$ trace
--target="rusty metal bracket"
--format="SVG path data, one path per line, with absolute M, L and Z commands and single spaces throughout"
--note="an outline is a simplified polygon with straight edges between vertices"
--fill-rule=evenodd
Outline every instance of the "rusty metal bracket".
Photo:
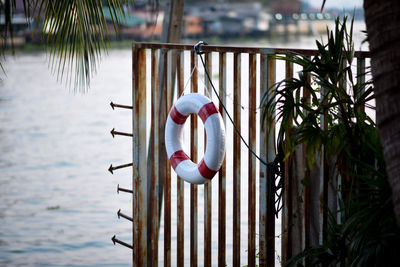
M 114 245 L 117 243 L 129 248 L 133 250 L 134 249 L 133 245 L 131 245 L 116 238 L 115 234 L 111 239 Z

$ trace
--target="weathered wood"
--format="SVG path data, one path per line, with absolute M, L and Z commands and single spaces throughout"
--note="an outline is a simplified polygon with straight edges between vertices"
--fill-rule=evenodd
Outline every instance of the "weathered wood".
M 198 219 L 197 198 L 198 186 L 192 183 L 190 186 L 190 267 L 197 267 L 198 261 Z M 197 162 L 198 144 L 197 119 L 197 115 L 191 115 L 191 128 L 190 132 L 191 140 L 191 159 L 193 162 Z M 193 74 L 191 80 L 191 92 L 196 93 L 198 90 L 198 76 L 196 54 L 191 50 L 191 70 L 194 69 Z
M 285 162 L 284 179 L 284 187 L 282 197 L 283 204 L 282 214 L 281 219 L 282 217 L 282 244 L 281 248 L 282 262 L 285 262 L 292 257 L 292 249 L 293 245 L 292 241 L 293 211 L 293 200 L 295 192 L 294 191 L 294 176 L 292 172 L 293 158 L 289 157 Z M 293 77 L 293 63 L 286 61 L 285 64 L 285 78 L 289 79 Z M 293 113 L 289 119 L 289 123 L 292 124 Z M 285 145 L 285 153 L 287 153 L 288 149 L 286 142 Z M 289 130 L 289 137 L 291 134 L 291 130 Z
M 256 244 L 255 240 L 256 222 L 256 164 L 257 160 L 249 149 L 248 156 L 248 267 L 254 267 L 256 264 Z M 248 144 L 252 151 L 256 151 L 256 111 L 257 107 L 256 100 L 256 54 L 250 54 L 249 57 L 249 117 L 248 122 L 249 140 Z
M 150 255 L 148 255 L 150 265 L 156 267 L 158 266 L 158 246 L 159 220 L 159 210 L 158 203 L 160 202 L 159 195 L 159 163 L 158 156 L 160 151 L 159 140 L 159 117 L 160 109 L 158 101 L 159 97 L 158 83 L 159 77 L 156 50 L 152 49 L 151 52 L 151 93 L 152 105 L 151 112 L 152 116 L 151 129 L 153 129 L 152 136 L 153 137 L 150 143 L 150 148 L 149 155 L 151 155 L 150 159 L 150 169 L 149 171 L 151 180 L 149 193 L 151 206 L 151 212 L 149 212 L 149 220 L 150 224 L 148 236 L 152 237 L 148 240 L 150 243 L 149 247 L 151 248 Z
M 301 182 L 303 178 L 303 146 L 297 146 L 291 158 L 291 168 L 290 172 L 291 174 L 290 178 L 292 199 L 291 197 L 291 210 L 292 208 L 291 216 L 292 214 L 291 220 L 290 233 L 291 255 L 289 256 L 293 256 L 303 251 L 303 231 L 302 208 L 303 203 L 301 198 L 302 192 L 302 184 Z
M 184 180 L 178 176 L 177 179 L 177 266 L 184 266 L 184 250 L 185 252 L 184 245 Z M 178 95 L 181 95 L 184 89 L 183 72 L 184 68 L 183 53 L 184 52 L 178 51 L 176 60 L 177 68 L 177 83 Z
M 147 150 L 146 143 L 147 139 L 146 134 L 147 130 L 146 113 L 146 51 L 143 49 L 135 49 L 134 47 L 133 52 L 137 63 L 133 65 L 133 71 L 138 73 L 133 82 L 133 103 L 144 103 L 141 105 L 135 105 L 133 111 L 133 131 L 136 135 L 133 139 L 133 186 L 134 190 L 133 203 L 133 225 L 134 229 L 133 233 L 134 247 L 134 257 L 133 266 L 148 266 L 147 255 L 148 246 L 147 239 L 147 162 Z
M 218 213 L 218 267 L 226 267 L 226 158 L 225 158 L 222 165 L 218 175 L 219 177 L 218 203 L 219 204 Z M 219 103 L 219 110 L 225 126 L 226 128 L 226 114 L 223 109 L 222 104 L 226 106 L 226 53 L 219 53 L 219 95 L 222 100 L 222 103 Z
M 211 251 L 212 243 L 212 226 L 211 222 L 212 212 L 212 191 L 211 193 L 212 187 L 212 181 L 208 181 L 204 186 L 204 267 L 211 267 L 211 259 L 212 255 Z M 211 53 L 206 53 L 204 56 L 205 60 L 205 64 L 211 79 L 212 77 L 212 57 Z M 205 95 L 210 97 L 212 100 L 212 91 L 211 84 L 206 74 L 204 80 L 206 86 L 205 91 Z M 206 145 L 207 139 L 205 134 L 204 137 L 204 144 Z
M 234 130 L 233 135 L 233 154 L 234 152 L 233 164 L 234 168 L 233 173 L 233 266 L 236 267 L 240 266 L 240 199 L 240 158 L 241 150 L 240 152 L 241 141 L 239 136 Z M 234 122 L 240 132 L 241 126 L 241 120 L 240 116 L 241 112 L 240 108 L 241 102 L 241 54 L 235 52 L 234 57 L 234 76 L 233 74 L 234 79 L 233 86 L 234 93 L 233 106 L 234 108 L 233 115 Z
M 166 155 L 165 155 L 162 162 L 164 162 L 163 174 L 164 182 L 163 184 L 164 188 L 164 266 L 167 267 L 171 266 L 171 169 L 169 161 Z M 169 90 L 168 86 L 170 83 L 170 74 L 171 70 L 167 68 L 163 73 L 163 82 L 164 88 L 163 90 L 164 94 L 163 105 L 163 109 L 165 116 L 162 124 L 165 128 L 165 121 L 167 116 L 170 109 L 171 101 L 170 101 L 172 94 L 171 90 Z M 163 57 L 165 66 L 170 66 L 169 61 L 168 55 L 166 52 Z M 165 133 L 165 129 L 163 132 L 163 140 Z M 165 150 L 162 154 L 167 154 Z M 165 140 L 164 145 L 165 147 Z
M 266 241 L 267 249 L 266 262 L 267 266 L 271 267 L 275 266 L 275 201 L 275 193 L 268 190 L 266 191 L 267 198 L 267 203 L 266 210 L 267 214 L 266 221 Z M 266 162 L 270 162 L 274 161 L 276 148 L 275 147 L 275 125 L 270 125 L 268 130 L 267 143 L 267 149 Z M 276 80 L 276 60 L 272 56 L 268 56 L 268 71 L 267 69 L 268 88 L 271 88 L 275 84 Z M 274 183 L 275 176 L 270 176 L 267 170 L 267 183 Z M 268 199 L 272 199 L 272 201 L 268 201 Z

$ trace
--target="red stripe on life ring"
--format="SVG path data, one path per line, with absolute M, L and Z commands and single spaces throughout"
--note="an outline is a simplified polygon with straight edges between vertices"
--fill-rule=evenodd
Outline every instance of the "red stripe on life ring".
M 215 106 L 213 102 L 209 102 L 211 103 L 206 104 L 202 107 L 198 113 L 199 116 L 203 122 L 204 124 L 205 122 L 209 116 L 213 114 L 218 113 L 218 109 Z
M 177 110 L 175 106 L 174 105 L 170 112 L 171 119 L 177 124 L 181 124 L 185 123 L 186 120 L 188 116 L 186 116 L 182 114 Z
M 208 179 L 212 179 L 214 176 L 218 171 L 216 171 L 209 169 L 207 165 L 205 164 L 204 159 L 202 159 L 198 166 L 198 169 L 200 173 L 203 177 Z
M 183 150 L 179 150 L 179 151 L 174 152 L 170 158 L 170 162 L 174 170 L 175 170 L 179 163 L 185 160 L 190 160 L 190 159 L 187 155 Z

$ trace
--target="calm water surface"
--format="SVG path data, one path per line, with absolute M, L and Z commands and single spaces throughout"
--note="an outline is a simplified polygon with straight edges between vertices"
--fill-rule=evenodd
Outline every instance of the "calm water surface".
M 0 84 L 0 266 L 131 266 L 131 250 L 121 246 L 114 246 L 110 239 L 114 235 L 131 244 L 131 225 L 127 220 L 117 220 L 116 211 L 120 209 L 127 214 L 131 214 L 131 199 L 128 194 L 116 193 L 117 184 L 127 188 L 131 188 L 131 172 L 127 170 L 119 170 L 113 175 L 107 172 L 110 163 L 119 164 L 131 162 L 131 146 L 129 138 L 116 136 L 114 140 L 108 132 L 113 128 L 127 132 L 131 131 L 131 115 L 129 110 L 112 110 L 109 105 L 110 101 L 131 105 L 131 52 L 127 50 L 112 51 L 104 58 L 88 94 L 74 94 L 63 87 L 49 72 L 45 54 L 26 54 L 7 58 L 5 65 L 7 76 Z M 262 44 L 270 46 L 313 47 L 314 40 L 309 39 L 284 45 L 280 43 Z M 246 264 L 246 229 L 243 230 L 242 237 L 242 262 Z M 230 249 L 231 230 L 227 229 L 228 257 Z M 230 226 L 232 210 L 227 210 L 228 227 Z M 202 244 L 199 244 L 199 257 L 202 258 Z M 247 210 L 242 209 L 242 218 L 246 218 Z M 213 242 L 217 237 L 215 228 L 213 234 Z M 187 263 L 189 255 L 188 251 L 184 256 Z M 217 241 L 213 243 L 213 251 L 217 246 Z M 185 194 L 190 193 L 185 185 Z M 199 224 L 203 220 L 199 214 Z M 176 219 L 172 223 L 175 230 Z M 188 237 L 188 227 L 184 230 Z M 203 230 L 199 229 L 199 238 Z M 246 192 L 246 188 L 242 188 L 242 192 Z M 245 228 L 246 222 L 241 221 Z M 243 194 L 242 199 L 248 199 Z M 172 254 L 173 261 L 176 255 Z
M 120 208 L 130 214 L 130 196 L 115 193 L 118 182 L 122 186 L 130 187 L 131 182 L 129 170 L 122 170 L 113 176 L 106 171 L 110 163 L 125 163 L 131 160 L 129 138 L 112 138 L 109 132 L 113 127 L 130 132 L 130 111 L 113 111 L 108 104 L 112 101 L 131 104 L 130 92 L 131 86 L 130 51 L 113 51 L 104 60 L 88 94 L 73 94 L 59 84 L 48 72 L 45 54 L 25 55 L 8 58 L 5 67 L 7 76 L 0 85 L 0 266 L 129 266 L 131 255 L 126 248 L 114 247 L 110 239 L 115 234 L 126 242 L 131 242 L 131 228 L 129 222 L 116 219 L 116 211 Z

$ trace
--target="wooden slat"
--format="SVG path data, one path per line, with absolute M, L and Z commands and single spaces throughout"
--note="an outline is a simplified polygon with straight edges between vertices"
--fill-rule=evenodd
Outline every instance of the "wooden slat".
M 256 244 L 255 240 L 256 224 L 256 158 L 249 150 L 248 157 L 248 267 L 254 267 L 256 263 Z M 256 110 L 257 106 L 256 101 L 256 54 L 250 54 L 249 57 L 249 119 L 248 123 L 249 131 L 249 141 L 248 143 L 251 149 L 255 152 L 256 150 Z
M 259 267 L 266 267 L 267 243 L 266 235 L 267 215 L 266 207 L 267 205 L 267 184 L 266 180 L 267 170 L 267 166 L 260 163 L 259 184 Z M 267 92 L 268 88 L 268 76 L 268 62 L 266 54 L 260 54 L 260 95 L 261 99 Z M 267 157 L 267 127 L 265 121 L 260 120 L 260 156 L 265 162 Z
M 219 206 L 218 211 L 218 267 L 226 267 L 226 159 L 224 159 L 223 163 L 219 172 L 219 177 L 218 202 Z M 219 109 L 220 113 L 226 127 L 226 114 L 222 107 L 222 102 L 226 106 L 226 53 L 219 53 L 219 95 L 222 101 L 219 105 Z
M 275 198 L 273 194 L 271 197 L 268 189 L 269 183 L 274 181 L 274 177 L 269 177 L 267 166 L 260 164 L 260 191 L 259 230 L 260 234 L 259 243 L 259 266 L 274 266 L 275 262 L 275 228 L 274 201 L 269 201 L 270 199 L 274 200 Z M 271 55 L 265 54 L 260 54 L 260 95 L 266 97 L 265 100 L 268 101 L 269 97 L 265 96 L 269 89 L 275 83 L 276 69 L 275 59 L 273 59 Z M 275 127 L 274 123 L 268 126 L 266 121 L 261 121 L 260 144 L 260 157 L 266 162 L 270 162 L 274 160 L 275 154 Z
M 197 196 L 197 185 L 191 183 L 190 188 L 190 267 L 197 267 L 198 263 L 198 227 L 197 229 L 198 221 Z M 191 158 L 193 162 L 197 162 L 198 139 L 197 124 L 197 116 L 193 115 L 191 117 Z M 194 69 L 191 81 L 191 92 L 196 93 L 198 90 L 198 74 L 197 69 L 193 68 L 197 67 L 197 62 L 195 53 L 191 50 L 191 70 Z
M 267 223 L 266 228 L 267 250 L 266 261 L 268 267 L 272 267 L 275 266 L 275 215 L 274 211 L 275 201 L 275 195 L 271 194 L 272 201 L 268 201 L 270 196 L 267 189 L 267 216 L 266 221 Z M 272 162 L 275 157 L 275 125 L 271 125 L 268 130 L 269 131 L 267 145 L 267 153 L 266 162 Z M 267 74 L 268 80 L 268 88 L 272 87 L 276 81 L 276 61 L 272 56 L 268 56 L 268 70 Z M 270 177 L 267 171 L 267 183 L 274 183 L 274 177 Z
M 233 135 L 233 156 L 234 154 L 233 161 L 233 227 L 233 266 L 236 267 L 240 266 L 240 199 L 240 160 L 241 150 L 240 152 L 241 141 L 239 136 L 234 130 Z M 241 103 L 241 53 L 234 53 L 234 76 L 233 88 L 234 92 L 233 107 L 234 108 L 233 115 L 234 122 L 240 133 L 241 125 L 241 117 L 240 119 L 241 109 L 240 107 Z
M 158 161 L 159 149 L 159 105 L 158 74 L 158 62 L 156 52 L 153 48 L 151 51 L 151 92 L 152 106 L 151 110 L 152 118 L 151 126 L 153 138 L 150 152 L 151 156 L 150 160 L 152 165 L 150 178 L 151 180 L 150 186 L 151 206 L 150 219 L 151 217 L 151 229 L 150 234 L 151 238 L 150 243 L 151 252 L 149 257 L 149 261 L 151 265 L 157 267 L 158 265 L 158 244 L 159 222 L 159 210 L 158 206 L 159 200 L 159 159 Z
M 184 264 L 184 205 L 184 180 L 179 177 L 177 179 L 177 266 L 183 266 Z M 184 65 L 183 56 L 183 52 L 177 51 L 176 63 L 177 67 L 177 78 L 178 98 L 182 94 L 184 87 L 183 75 Z
M 147 124 L 146 119 L 146 51 L 143 49 L 137 49 L 133 48 L 133 57 L 136 61 L 133 66 L 133 72 L 137 73 L 133 81 L 133 103 L 137 103 L 142 102 L 142 105 L 134 105 L 133 114 L 133 131 L 135 133 L 133 140 L 133 188 L 134 192 L 133 201 L 133 230 L 134 251 L 133 266 L 147 266 L 147 181 L 147 165 L 146 128 Z
M 294 195 L 294 182 L 291 170 L 292 170 L 292 162 L 293 164 L 292 156 L 285 161 L 285 165 L 284 182 L 285 187 L 283 191 L 283 199 L 282 222 L 282 250 L 281 248 L 282 261 L 285 262 L 292 257 L 293 235 L 292 236 L 293 226 L 293 199 L 299 195 Z M 286 79 L 293 78 L 293 63 L 286 61 L 285 64 L 285 73 Z M 287 152 L 288 148 L 285 144 L 285 151 Z M 292 118 L 289 122 L 291 123 Z
M 171 266 L 171 169 L 170 164 L 167 159 L 164 166 L 165 170 L 164 191 L 164 266 L 167 267 Z M 164 83 L 164 103 L 166 117 L 170 109 L 171 101 L 172 94 L 170 86 L 170 77 L 168 77 L 171 72 L 169 59 L 168 54 L 170 53 L 164 53 L 164 71 L 163 75 Z
M 211 260 L 212 256 L 211 252 L 212 242 L 211 244 L 212 236 L 212 226 L 211 222 L 212 212 L 212 202 L 211 204 L 212 196 L 211 192 L 212 186 L 211 180 L 204 185 L 204 267 L 211 267 Z M 211 53 L 204 54 L 205 62 L 210 78 L 212 78 L 212 57 Z M 212 91 L 211 84 L 206 74 L 205 77 L 205 83 L 207 87 L 204 89 L 206 90 L 205 95 L 211 97 L 213 93 Z M 204 143 L 206 147 L 206 134 L 204 137 Z
M 132 220 L 132 242 L 134 243 L 138 242 L 138 231 L 137 227 L 138 221 L 137 211 L 138 207 L 137 198 L 137 184 L 136 186 L 137 174 L 136 167 L 138 164 L 139 157 L 137 148 L 138 142 L 138 136 L 134 135 L 132 139 L 132 152 L 133 156 L 132 177 Z M 137 98 L 135 92 L 138 87 L 139 83 L 138 60 L 138 50 L 135 44 L 132 48 L 132 105 L 136 104 Z M 136 132 L 138 121 L 134 108 L 132 111 L 132 132 Z M 135 248 L 132 251 L 132 265 L 137 267 L 137 263 L 136 256 L 137 254 Z

